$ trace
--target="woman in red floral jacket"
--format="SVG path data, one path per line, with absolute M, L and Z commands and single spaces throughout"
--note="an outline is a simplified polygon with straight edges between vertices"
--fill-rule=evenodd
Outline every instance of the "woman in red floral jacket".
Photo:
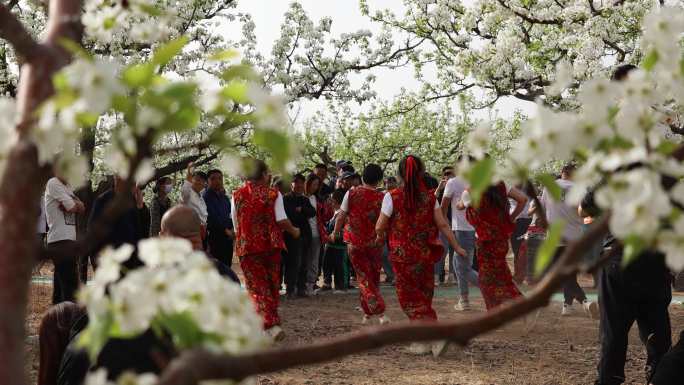
M 479 284 L 487 309 L 491 309 L 506 301 L 520 296 L 521 294 L 514 282 L 506 258 L 509 246 L 509 239 L 515 228 L 512 218 L 516 217 L 525 205 L 527 198 L 524 194 L 515 188 L 508 190 L 502 181 L 497 184 L 489 187 L 482 195 L 479 206 L 473 207 L 469 202 L 469 191 L 464 192 L 464 198 L 459 205 L 461 208 L 466 207 L 466 217 L 476 230 L 479 268 Z M 509 196 L 517 202 L 515 210 L 510 214 Z
M 376 189 L 383 178 L 383 172 L 381 166 L 374 164 L 368 164 L 363 171 L 363 185 L 350 190 L 345 195 L 340 208 L 341 212 L 337 218 L 331 239 L 340 234 L 345 221 L 344 241 L 347 245 L 349 257 L 356 273 L 361 305 L 364 312 L 362 323 L 368 323 L 372 316 L 378 316 L 380 324 L 388 323 L 390 319 L 384 316 L 385 304 L 380 291 L 380 274 L 382 267 L 382 243 L 377 243 L 374 228 L 379 216 L 384 194 Z
M 266 164 L 260 160 L 254 160 L 254 171 L 247 179 L 244 184 L 233 193 L 233 202 L 232 213 L 235 231 L 235 253 L 238 257 L 245 277 L 246 286 L 259 314 L 263 317 L 264 327 L 267 333 L 277 341 L 285 337 L 280 325 L 278 310 L 280 281 L 281 251 L 285 248 L 282 231 L 286 231 L 296 238 L 300 237 L 300 230 L 292 225 L 285 214 L 282 195 L 274 188 L 269 187 L 271 176 Z
M 436 200 L 434 192 L 426 188 L 424 182 L 424 164 L 417 156 L 409 155 L 399 162 L 399 175 L 403 183 L 400 187 L 385 194 L 376 228 L 378 243 L 384 242 L 386 232 L 389 231 L 389 240 L 390 258 L 396 274 L 396 287 L 398 299 L 402 308 L 411 321 L 434 321 L 438 318 L 432 306 L 434 288 L 433 271 L 434 265 L 440 258 L 443 253 L 443 247 L 438 237 L 439 231 L 445 236 L 450 244 L 458 254 L 465 255 L 465 251 L 459 245 Z M 446 341 L 441 341 L 431 344 L 412 344 L 410 351 L 415 354 L 427 354 L 432 350 L 433 355 L 440 356 L 446 349 Z

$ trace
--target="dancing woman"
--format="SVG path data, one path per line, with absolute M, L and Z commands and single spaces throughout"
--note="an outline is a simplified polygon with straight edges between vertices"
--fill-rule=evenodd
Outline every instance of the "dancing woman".
M 477 245 L 479 264 L 479 284 L 487 309 L 491 309 L 506 301 L 520 296 L 521 294 L 514 282 L 506 260 L 509 246 L 509 239 L 515 228 L 512 218 L 517 216 L 527 202 L 527 197 L 521 192 L 514 188 L 508 191 L 504 183 L 500 182 L 497 184 L 489 187 L 482 196 L 478 207 L 471 205 L 469 191 L 464 192 L 460 207 L 466 207 L 466 218 L 474 226 L 477 236 L 476 246 Z M 517 205 L 511 215 L 510 210 L 509 197 L 516 201 Z
M 433 271 L 434 265 L 441 257 L 444 250 L 437 233 L 441 232 L 458 254 L 464 255 L 465 251 L 461 248 L 443 215 L 433 191 L 428 190 L 424 183 L 424 164 L 418 156 L 409 155 L 399 162 L 399 176 L 403 182 L 401 186 L 386 193 L 383 199 L 380 216 L 376 225 L 377 243 L 382 244 L 387 233 L 389 234 L 390 259 L 395 271 L 397 296 L 402 309 L 411 321 L 434 321 L 438 318 L 432 306 L 434 288 Z M 439 356 L 445 352 L 447 344 L 444 340 L 431 344 L 412 344 L 410 351 L 415 354 L 427 354 L 432 350 L 433 355 Z

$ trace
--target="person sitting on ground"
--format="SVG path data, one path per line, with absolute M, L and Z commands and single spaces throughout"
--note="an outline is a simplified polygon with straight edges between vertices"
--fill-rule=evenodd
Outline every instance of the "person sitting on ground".
M 85 314 L 85 309 L 81 306 L 69 301 L 66 301 L 50 307 L 43 317 L 40 324 L 38 336 L 39 338 L 39 368 L 37 385 L 55 385 L 57 381 L 60 364 L 69 343 L 71 330 L 76 321 Z

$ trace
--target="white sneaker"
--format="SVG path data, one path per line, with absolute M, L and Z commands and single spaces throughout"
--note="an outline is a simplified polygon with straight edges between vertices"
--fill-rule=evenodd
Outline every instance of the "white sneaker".
M 599 307 L 598 303 L 591 301 L 586 301 L 582 304 L 585 311 L 589 317 L 595 320 L 599 320 L 600 318 Z
M 371 316 L 364 314 L 362 318 L 361 324 L 365 325 L 371 322 Z
M 412 354 L 417 355 L 426 355 L 431 353 L 432 348 L 430 344 L 424 343 L 412 343 L 409 348 L 409 352 Z
M 573 306 L 571 304 L 569 305 L 564 303 L 562 309 L 561 316 L 569 316 L 573 314 L 574 312 Z
M 276 342 L 282 341 L 285 337 L 285 333 L 284 332 L 280 326 L 276 325 L 271 328 L 266 330 L 265 333 Z
M 434 357 L 439 357 L 443 355 L 448 349 L 448 341 L 444 340 L 439 340 L 441 341 L 434 342 L 432 343 L 431 350 Z
M 440 281 L 438 276 L 435 276 L 434 282 L 434 286 L 437 287 L 441 286 L 440 285 Z
M 382 325 L 389 324 L 391 321 L 389 317 L 383 314 L 379 317 L 379 321 L 380 325 Z
M 470 311 L 471 309 L 469 302 L 470 301 L 465 301 L 461 299 L 454 307 L 455 310 L 458 311 Z

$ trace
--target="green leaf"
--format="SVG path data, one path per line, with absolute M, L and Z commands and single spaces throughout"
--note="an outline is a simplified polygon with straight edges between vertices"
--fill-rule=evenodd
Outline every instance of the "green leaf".
M 143 64 L 136 64 L 129 67 L 123 72 L 123 81 L 129 86 L 133 88 L 146 86 L 150 85 L 155 75 L 154 70 L 154 66 L 149 63 L 145 63 Z
M 230 81 L 235 79 L 254 80 L 254 81 L 259 80 L 259 76 L 254 70 L 251 66 L 244 64 L 237 65 L 231 66 L 221 73 L 221 78 L 226 81 Z
M 247 96 L 248 87 L 246 82 L 242 81 L 234 80 L 225 86 L 221 91 L 220 95 L 225 98 L 233 101 L 238 104 L 246 104 L 250 102 L 249 98 Z
M 182 350 L 198 346 L 207 341 L 221 342 L 221 338 L 217 334 L 207 333 L 201 330 L 192 316 L 189 312 L 181 312 L 183 313 L 165 314 L 157 317 L 155 321 L 170 334 L 175 346 Z
M 535 263 L 535 276 L 540 276 L 551 262 L 551 260 L 560 242 L 565 225 L 565 221 L 559 221 L 550 225 L 550 227 L 545 240 L 539 248 Z
M 91 360 L 91 362 L 95 362 L 95 359 L 110 337 L 110 333 L 114 322 L 111 313 L 107 313 L 107 315 L 90 321 L 87 327 L 79 336 L 77 342 L 77 346 L 86 349 Z
M 648 71 L 652 70 L 659 59 L 659 55 L 657 51 L 658 50 L 653 49 L 645 56 L 642 62 L 642 67 L 647 71 Z
M 637 259 L 637 258 L 646 247 L 646 243 L 644 241 L 640 236 L 632 234 L 628 236 L 622 241 L 624 246 L 623 253 L 622 266 L 625 267 Z
M 59 38 L 59 44 L 73 55 L 89 61 L 93 61 L 93 56 L 79 44 L 71 39 L 65 38 Z
M 673 152 L 679 148 L 679 145 L 678 145 L 671 141 L 665 141 L 661 142 L 655 149 L 658 153 L 668 156 L 672 154 Z
M 81 112 L 76 115 L 76 120 L 79 124 L 80 126 L 85 127 L 92 127 L 96 125 L 98 121 L 99 117 L 99 116 L 91 113 L 85 112 Z
M 154 17 L 160 16 L 162 15 L 162 11 L 158 8 L 154 6 L 140 2 L 136 4 L 141 10 L 151 16 L 156 16 Z
M 152 59 L 152 63 L 157 66 L 163 66 L 167 64 L 177 55 L 181 52 L 183 48 L 189 41 L 187 37 L 182 36 L 164 44 L 155 50 Z
M 476 162 L 465 175 L 466 178 L 470 186 L 470 193 L 474 205 L 477 206 L 482 194 L 491 184 L 495 169 L 495 160 L 489 157 L 483 159 Z
M 227 50 L 222 50 L 215 53 L 211 55 L 208 59 L 208 60 L 213 61 L 227 61 L 235 58 L 239 56 L 239 52 L 237 50 L 231 49 L 225 49 Z
M 292 152 L 290 139 L 285 132 L 271 129 L 256 129 L 253 134 L 252 141 L 255 145 L 270 153 L 272 157 L 274 169 L 278 171 L 285 171 L 285 166 Z
M 561 188 L 558 184 L 553 176 L 547 173 L 544 173 L 540 175 L 539 174 L 538 179 L 551 195 L 555 201 L 560 201 L 562 197 L 563 190 Z

